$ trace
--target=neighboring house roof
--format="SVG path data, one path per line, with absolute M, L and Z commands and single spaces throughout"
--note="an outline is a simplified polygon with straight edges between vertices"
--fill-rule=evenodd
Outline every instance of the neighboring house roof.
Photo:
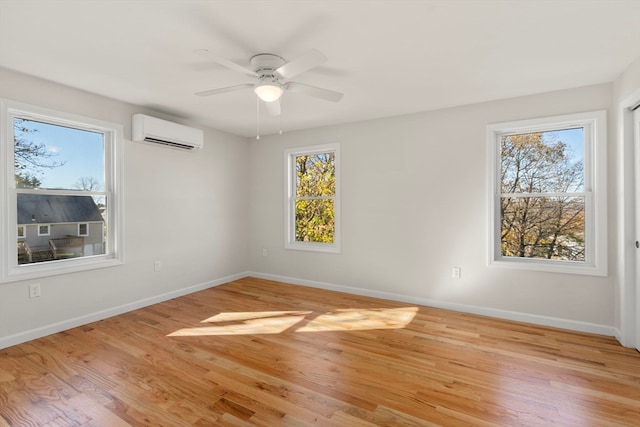
M 23 224 L 38 223 L 42 224 L 57 223 L 100 222 L 104 221 L 98 207 L 91 196 L 48 195 L 32 194 L 17 194 L 17 224 Z

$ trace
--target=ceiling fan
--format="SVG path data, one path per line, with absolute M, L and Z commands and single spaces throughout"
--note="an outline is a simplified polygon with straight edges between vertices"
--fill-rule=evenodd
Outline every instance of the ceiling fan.
M 334 91 L 291 81 L 290 79 L 327 61 L 326 57 L 316 49 L 312 49 L 304 54 L 288 62 L 283 58 L 275 54 L 263 53 L 252 56 L 250 62 L 253 70 L 226 59 L 213 56 L 213 61 L 228 68 L 257 79 L 257 83 L 250 83 L 197 92 L 196 96 L 209 96 L 227 92 L 252 88 L 258 97 L 264 102 L 269 113 L 276 116 L 281 114 L 280 98 L 284 91 L 296 92 L 333 102 L 338 102 L 344 94 Z

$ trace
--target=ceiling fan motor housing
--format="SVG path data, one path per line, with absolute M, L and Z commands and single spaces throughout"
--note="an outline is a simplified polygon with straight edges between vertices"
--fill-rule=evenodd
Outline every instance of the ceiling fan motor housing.
M 258 74 L 260 81 L 264 80 L 277 81 L 279 77 L 274 71 L 286 63 L 285 59 L 275 54 L 261 53 L 251 57 L 250 61 L 256 74 Z

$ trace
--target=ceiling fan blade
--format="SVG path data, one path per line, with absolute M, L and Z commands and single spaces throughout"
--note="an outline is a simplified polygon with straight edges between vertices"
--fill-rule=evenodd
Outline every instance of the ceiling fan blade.
M 283 78 L 289 79 L 321 64 L 327 61 L 327 57 L 316 49 L 312 49 L 306 53 L 288 62 L 274 71 Z
M 281 110 L 280 99 L 270 102 L 264 102 L 266 109 L 270 115 L 274 116 L 278 116 L 281 114 Z
M 293 82 L 288 82 L 285 86 L 289 91 L 301 93 L 318 98 L 333 102 L 337 102 L 340 101 L 344 94 L 337 92 L 304 84 Z
M 218 56 L 213 54 L 206 49 L 198 49 L 193 52 L 201 56 L 212 60 L 213 61 L 230 69 L 252 77 L 259 77 L 254 71 L 247 68 L 234 62 Z
M 195 95 L 200 96 L 208 96 L 217 94 L 250 88 L 254 87 L 254 84 L 245 84 L 215 89 L 203 91 L 195 93 Z
M 212 59 L 219 64 L 224 66 L 230 69 L 252 77 L 259 77 L 257 73 L 236 63 L 226 59 L 218 57 L 214 55 Z

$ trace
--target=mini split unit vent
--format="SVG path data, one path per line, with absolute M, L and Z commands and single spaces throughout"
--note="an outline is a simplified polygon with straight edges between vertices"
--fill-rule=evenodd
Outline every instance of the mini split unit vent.
M 142 114 L 135 114 L 132 118 L 132 137 L 133 141 L 165 145 L 173 148 L 186 150 L 201 149 L 203 145 L 203 131 L 200 129 L 193 128 L 153 117 Z

